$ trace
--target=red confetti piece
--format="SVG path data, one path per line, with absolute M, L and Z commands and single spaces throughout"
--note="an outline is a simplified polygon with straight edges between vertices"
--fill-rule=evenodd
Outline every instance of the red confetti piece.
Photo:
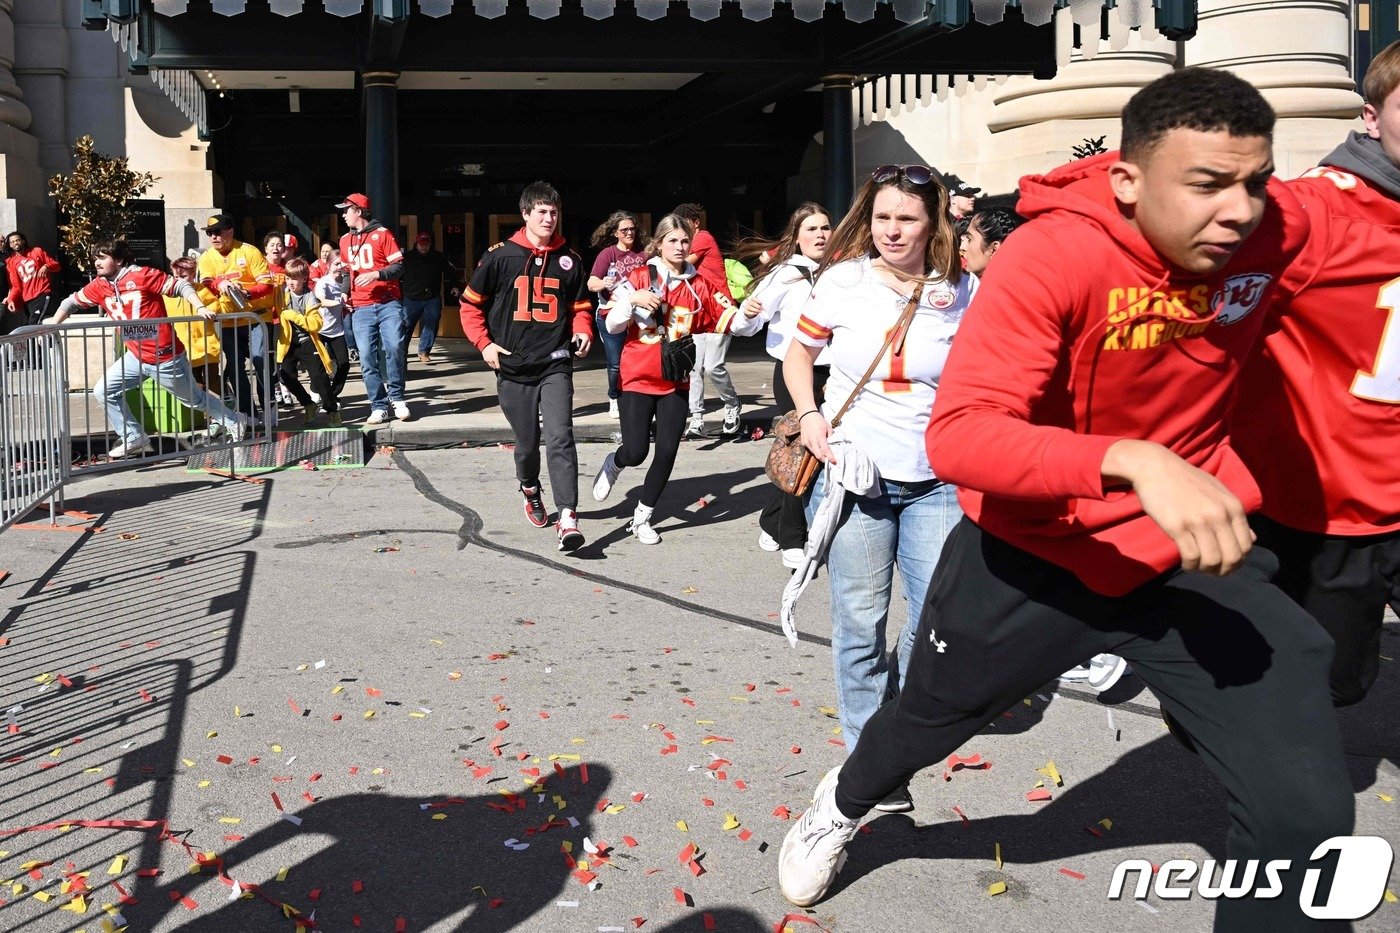
M 311 890 L 308 894 L 308 898 L 313 901 L 318 901 L 322 894 L 322 889 L 317 888 Z
M 635 928 L 639 928 L 645 924 L 646 922 L 645 918 L 639 917 L 634 917 L 631 921 Z
M 716 921 L 711 913 L 707 912 L 702 915 L 703 926 L 705 930 L 716 930 Z
M 694 858 L 698 851 L 698 846 L 693 842 L 688 844 L 678 853 L 678 861 L 682 864 L 686 864 Z
M 198 910 L 199 903 L 189 896 L 182 896 L 179 900 L 180 904 L 186 909 L 190 911 Z
M 342 720 L 342 715 L 338 713 L 331 716 L 331 721 L 336 722 Z
M 781 820 L 787 820 L 791 819 L 791 813 L 788 807 L 784 805 L 778 805 L 773 811 L 773 816 Z
M 275 792 L 271 792 L 270 795 L 275 807 L 279 811 L 283 811 L 283 805 L 279 795 Z
M 715 805 L 713 800 L 706 798 L 701 798 L 702 805 L 708 807 L 712 807 Z
M 492 898 L 488 903 L 488 907 L 492 909 L 498 908 L 505 903 L 505 898 Z
M 791 746 L 791 753 L 795 755 L 801 753 L 801 747 L 797 746 Z
M 137 875 L 141 877 L 156 877 L 160 875 L 163 869 L 155 868 L 144 868 L 139 870 L 138 868 Z
M 579 772 L 581 783 L 586 785 L 589 780 L 588 767 L 587 763 L 581 763 Z
M 302 711 L 301 709 L 292 698 L 288 697 L 287 700 L 287 704 L 295 714 L 300 715 Z
M 742 791 L 747 790 L 747 784 L 742 780 L 736 780 L 734 783 L 735 788 Z
M 232 764 L 233 760 L 231 756 L 225 754 L 216 755 L 216 761 L 221 764 L 228 765 Z
M 753 831 L 747 828 L 745 828 L 740 830 L 738 835 L 741 841 L 749 841 L 753 835 Z
M 317 799 L 311 793 L 307 792 L 303 792 L 302 796 L 307 802 L 311 803 L 315 803 Z
M 548 720 L 550 717 L 548 713 L 541 710 L 538 714 L 539 718 L 543 720 Z
M 1051 800 L 1052 796 L 1048 790 L 1043 788 L 1036 788 L 1026 794 L 1026 798 L 1028 802 L 1042 802 Z
M 1080 872 L 1067 868 L 1063 868 L 1063 867 L 1058 870 L 1062 874 L 1077 880 L 1086 880 L 1086 875 Z
M 597 877 L 596 873 L 587 870 L 577 869 L 571 873 L 579 882 L 585 885 L 591 884 Z
M 678 904 L 685 906 L 690 906 L 690 899 L 688 894 L 679 887 L 673 887 L 673 895 Z
M 1087 826 L 1086 824 L 1085 828 L 1087 832 L 1098 838 L 1103 838 L 1104 834 L 1097 828 L 1093 826 Z
M 368 696 L 373 697 L 378 697 L 383 695 L 383 691 L 372 687 L 366 687 L 365 689 Z
M 147 702 L 152 702 L 155 698 L 144 688 L 140 688 L 139 693 L 141 699 Z
M 811 925 L 824 930 L 820 923 L 808 916 L 801 914 L 789 913 L 774 924 L 774 933 L 782 933 L 785 928 L 790 925 L 796 923 Z
M 629 835 L 624 835 L 621 840 L 629 847 L 637 847 L 638 843 L 634 838 Z
M 632 795 L 633 802 L 638 803 L 642 802 L 645 798 L 646 794 L 643 792 L 637 792 Z
M 233 834 L 225 834 L 223 837 L 223 841 L 230 842 L 236 842 L 241 841 L 245 838 L 243 835 Z
M 970 821 L 960 807 L 955 806 L 950 809 L 960 818 L 964 827 L 970 826 Z
M 505 720 L 501 720 L 496 722 L 494 728 L 498 731 L 502 731 L 509 727 L 509 722 Z
M 406 933 L 407 929 L 407 920 L 403 917 L 397 917 L 395 923 L 395 933 Z
M 687 865 L 694 877 L 699 877 L 705 873 L 705 869 L 699 860 L 692 859 Z
M 838 738 L 831 738 L 827 740 L 828 744 L 834 745 L 840 747 L 846 747 L 846 743 L 842 739 Z
M 696 706 L 696 702 L 692 698 L 688 697 L 683 697 L 681 701 L 684 704 L 692 708 Z
M 321 780 L 323 775 L 320 773 L 314 773 L 308 777 L 308 781 L 313 783 Z
M 756 690 L 756 685 L 751 683 L 746 683 L 744 686 L 744 690 L 748 692 L 752 692 Z

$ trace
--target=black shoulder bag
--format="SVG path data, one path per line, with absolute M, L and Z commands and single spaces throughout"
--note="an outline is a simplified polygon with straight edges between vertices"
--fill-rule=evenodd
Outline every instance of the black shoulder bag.
M 671 340 L 668 321 L 670 308 L 663 297 L 662 303 L 655 311 L 661 342 L 661 367 L 663 379 L 678 383 L 688 381 L 696 361 L 696 347 L 692 336 L 688 334 L 677 340 Z M 650 284 L 654 290 L 660 283 L 659 274 L 655 266 L 648 264 Z

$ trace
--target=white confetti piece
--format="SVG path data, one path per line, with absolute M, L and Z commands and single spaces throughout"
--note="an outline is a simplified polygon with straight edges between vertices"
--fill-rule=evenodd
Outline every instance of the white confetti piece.
M 1155 915 L 1160 913 L 1158 909 L 1143 901 L 1136 900 L 1133 902 L 1148 912 Z
M 595 843 L 593 843 L 590 837 L 585 836 L 583 842 L 584 849 L 587 853 L 596 855 L 599 851 Z
M 293 814 L 283 812 L 281 815 L 282 819 L 292 823 L 297 826 L 301 826 L 303 822 L 302 818 Z
M 570 901 L 562 900 L 556 902 L 556 906 L 562 907 L 575 908 L 579 906 L 579 901 Z
M 576 828 L 580 825 L 578 819 L 574 817 L 567 817 L 568 821 L 572 828 Z
M 242 895 L 242 889 L 240 883 L 235 880 L 232 885 L 231 893 L 228 899 L 230 901 L 236 900 Z
M 323 659 L 318 661 L 314 665 L 314 669 L 318 670 L 323 669 L 326 665 L 326 661 Z

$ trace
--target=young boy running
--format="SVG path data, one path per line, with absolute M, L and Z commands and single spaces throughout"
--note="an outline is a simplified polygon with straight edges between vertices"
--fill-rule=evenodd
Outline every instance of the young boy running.
M 966 518 L 950 533 L 928 594 L 903 691 L 874 715 L 847 761 L 820 781 L 813 805 L 788 834 L 779 858 L 782 893 L 803 906 L 823 899 L 863 815 L 920 770 L 945 758 L 997 715 L 1081 659 L 1107 651 L 1126 658 L 1196 745 L 1232 799 L 1225 855 L 1231 859 L 1290 859 L 1281 897 L 1221 899 L 1217 905 L 1216 929 L 1286 931 L 1310 923 L 1297 906 L 1305 866 L 1318 843 L 1353 830 L 1354 802 L 1327 687 L 1332 640 L 1269 580 L 1277 561 L 1252 543 L 1245 513 L 1259 505 L 1259 490 L 1228 442 L 1226 422 L 1240 367 L 1257 342 L 1269 294 L 1307 235 L 1307 215 L 1271 173 L 1272 111 L 1257 90 L 1225 71 L 1184 69 L 1147 85 L 1123 109 L 1122 150 L 1023 180 L 1019 211 L 1033 219 L 1002 247 L 1001 274 L 988 277 L 955 340 L 926 435 L 931 464 L 940 477 L 959 486 Z
M 1400 158 L 1400 43 L 1393 43 L 1373 59 L 1363 83 L 1365 132 L 1354 132 L 1317 167 L 1287 185 L 1308 210 L 1313 230 L 1305 248 L 1284 278 L 1285 299 L 1259 353 L 1244 372 L 1231 435 L 1263 491 L 1263 512 L 1251 519 L 1259 543 L 1279 556 L 1278 585 L 1321 623 L 1337 643 L 1330 676 L 1334 703 L 1345 707 L 1363 699 L 1378 676 L 1385 605 L 1400 582 L 1400 359 Z
M 558 191 L 542 180 L 526 187 L 519 201 L 525 226 L 507 241 L 492 246 L 478 264 L 462 297 L 461 316 L 464 331 L 497 375 L 498 399 L 516 438 L 515 461 L 526 518 L 537 527 L 545 527 L 549 520 L 540 489 L 541 417 L 557 519 L 559 550 L 574 550 L 585 542 L 577 519 L 577 458 L 572 425 L 572 356 L 585 357 L 591 344 L 592 306 L 587 293 L 587 272 L 578 254 L 567 247 L 558 230 L 561 202 Z

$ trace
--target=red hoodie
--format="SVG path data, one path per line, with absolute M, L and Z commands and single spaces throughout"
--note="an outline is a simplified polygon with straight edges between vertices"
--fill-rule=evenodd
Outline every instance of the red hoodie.
M 960 487 L 960 502 L 969 518 L 992 534 L 1072 572 L 1090 589 L 1108 596 L 1122 595 L 1180 563 L 1175 543 L 1144 513 L 1135 492 L 1103 489 L 1101 466 L 1108 447 L 1124 438 L 1157 442 L 1220 480 L 1252 511 L 1260 506 L 1259 488 L 1229 444 L 1226 422 L 1240 366 L 1256 343 L 1275 282 L 1307 237 L 1308 221 L 1298 202 L 1279 182 L 1270 181 L 1264 221 L 1221 271 L 1200 277 L 1171 266 L 1119 214 L 1105 170 L 1119 157 L 1111 153 L 1022 179 L 1019 212 L 1032 219 L 999 248 L 994 273 L 986 277 L 953 343 L 926 434 L 929 460 L 937 476 Z

